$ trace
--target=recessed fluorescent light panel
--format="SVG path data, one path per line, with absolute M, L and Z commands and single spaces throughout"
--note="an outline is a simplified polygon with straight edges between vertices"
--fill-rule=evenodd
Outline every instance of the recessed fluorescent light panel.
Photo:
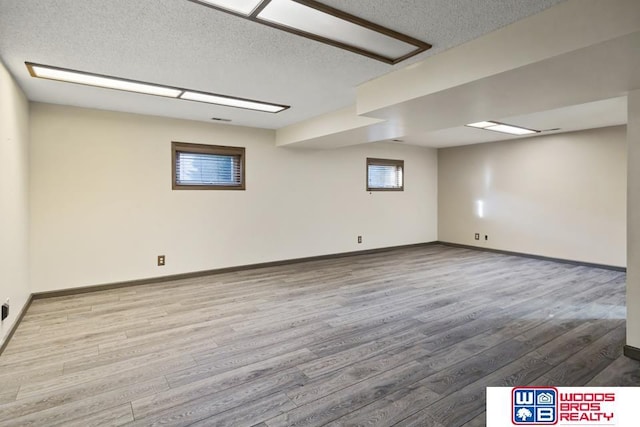
M 213 6 L 221 8 L 226 10 L 248 16 L 262 3 L 262 0 L 195 0 L 195 2 Z
M 94 74 L 59 68 L 27 63 L 27 67 L 32 76 L 40 78 L 100 87 L 160 96 L 176 98 L 183 92 L 178 89 L 126 80 Z
M 220 10 L 233 13 L 272 27 L 321 42 L 391 64 L 395 64 L 431 48 L 430 44 L 421 41 L 317 2 L 313 0 L 261 0 L 250 15 L 215 3 L 232 3 L 227 1 L 189 0 L 198 3 L 208 5 Z
M 486 121 L 483 121 L 475 123 L 465 125 L 469 127 L 484 128 L 497 125 L 495 124 L 497 123 Z
M 276 113 L 288 108 L 284 106 L 272 104 L 267 104 L 255 101 L 247 100 L 236 98 L 231 98 L 223 96 L 199 92 L 185 91 L 180 97 L 180 99 L 227 106 L 246 109 Z
M 465 125 L 471 127 L 499 132 L 514 135 L 529 135 L 539 133 L 542 131 L 524 128 L 517 126 L 491 121 L 482 121 Z
M 492 130 L 493 131 L 516 135 L 528 135 L 537 133 L 540 131 L 536 131 L 528 129 L 518 127 L 510 125 L 499 124 L 499 125 L 489 127 L 484 129 Z
M 80 71 L 26 62 L 27 68 L 32 77 L 54 80 L 98 87 L 172 98 L 213 104 L 230 107 L 240 108 L 263 112 L 276 113 L 289 108 L 289 106 L 269 103 L 216 94 L 194 91 L 189 89 L 159 85 Z
M 271 0 L 263 10 L 257 15 L 258 19 L 267 21 L 271 23 L 287 27 L 288 29 L 302 32 L 309 36 L 313 36 L 373 53 L 378 56 L 391 59 L 404 57 L 416 50 L 416 46 L 400 39 L 385 34 L 365 26 L 313 7 L 291 0 Z

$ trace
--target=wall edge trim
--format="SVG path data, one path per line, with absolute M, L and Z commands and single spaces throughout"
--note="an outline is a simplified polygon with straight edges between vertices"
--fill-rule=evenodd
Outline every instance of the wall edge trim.
M 511 251 L 475 246 L 455 243 L 442 241 L 438 241 L 437 243 L 448 246 L 481 251 L 490 252 L 507 255 L 515 256 L 562 263 L 574 265 L 605 269 L 622 272 L 626 272 L 627 268 L 625 267 L 602 264 L 559 258 L 545 256 Z
M 30 294 L 27 299 L 26 303 L 23 306 L 21 310 L 9 331 L 4 340 L 0 345 L 0 356 L 3 353 L 17 329 L 22 320 L 31 304 L 34 298 L 34 294 Z
M 626 268 L 622 267 L 571 260 L 517 252 L 460 244 L 436 240 L 435 241 L 362 250 L 283 260 L 214 269 L 135 280 L 49 291 L 31 293 L 17 318 L 6 337 L 0 346 L 0 356 L 5 350 L 31 304 L 33 300 L 66 296 L 141 285 L 166 282 L 254 269 L 265 268 L 338 258 L 380 253 L 398 249 L 436 245 L 441 245 L 528 258 L 551 261 L 575 265 L 606 269 L 615 271 L 626 272 Z M 623 348 L 626 356 L 640 361 L 640 349 L 627 345 Z
M 154 283 L 159 283 L 227 273 L 246 270 L 273 267 L 315 261 L 379 253 L 399 249 L 434 245 L 440 243 L 435 241 L 421 243 L 402 245 L 371 249 L 330 254 L 298 258 L 235 266 L 170 275 L 127 281 L 102 284 L 73 288 L 32 293 L 34 299 L 38 299 L 58 297 L 100 291 L 132 286 L 136 286 Z
M 636 360 L 640 361 L 640 348 L 634 347 L 629 345 L 625 345 L 623 349 L 623 354 L 627 357 Z

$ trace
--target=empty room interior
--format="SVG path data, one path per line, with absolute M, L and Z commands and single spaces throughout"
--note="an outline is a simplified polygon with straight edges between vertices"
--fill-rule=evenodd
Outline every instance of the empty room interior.
M 486 387 L 545 386 L 640 386 L 640 3 L 636 0 L 402 0 L 136 0 L 0 0 L 0 426 L 439 426 L 485 426 Z

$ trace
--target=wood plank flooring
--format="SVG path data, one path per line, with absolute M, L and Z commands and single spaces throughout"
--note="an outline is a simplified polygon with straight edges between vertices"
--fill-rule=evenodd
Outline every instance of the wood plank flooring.
M 437 245 L 393 250 L 389 252 L 302 263 L 34 301 L 0 361 L 0 426 L 147 426 L 152 425 L 175 426 L 484 426 L 485 386 L 544 385 L 640 386 L 640 363 L 621 356 L 625 330 L 625 273 Z

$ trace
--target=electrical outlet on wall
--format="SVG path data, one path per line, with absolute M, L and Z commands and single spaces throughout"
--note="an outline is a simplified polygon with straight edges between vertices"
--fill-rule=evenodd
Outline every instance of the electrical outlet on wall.
M 480 235 L 479 233 L 475 233 L 475 240 L 480 240 Z
M 5 303 L 2 305 L 1 310 L 0 320 L 3 321 L 8 317 L 9 313 L 9 299 L 7 299 Z
M 157 265 L 160 266 L 164 266 L 165 264 L 165 255 L 159 255 L 157 258 Z
M 357 239 L 357 243 L 360 244 L 362 243 L 362 236 L 358 236 Z

